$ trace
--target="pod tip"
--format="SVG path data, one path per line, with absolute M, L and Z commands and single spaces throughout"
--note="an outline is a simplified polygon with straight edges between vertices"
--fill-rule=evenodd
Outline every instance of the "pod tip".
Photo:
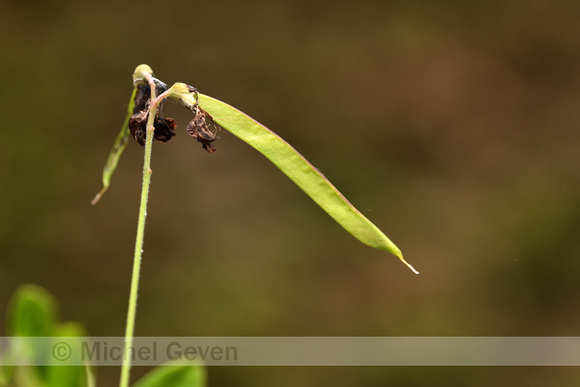
M 419 274 L 419 272 L 403 258 L 402 254 L 397 256 L 399 257 L 399 259 L 411 270 L 416 274 Z

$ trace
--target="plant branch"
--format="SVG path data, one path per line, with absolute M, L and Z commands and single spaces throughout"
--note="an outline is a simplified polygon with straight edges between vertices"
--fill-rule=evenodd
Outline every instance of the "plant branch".
M 152 173 L 151 166 L 151 160 L 152 146 L 154 135 L 154 122 L 159 106 L 161 99 L 155 97 L 155 85 L 152 77 L 148 72 L 145 76 L 151 88 L 151 104 L 150 102 L 147 124 L 147 134 L 145 146 L 145 150 L 143 170 L 143 178 L 137 232 L 133 265 L 127 318 L 123 356 L 123 360 L 121 372 L 120 387 L 129 387 L 129 376 L 131 364 L 131 358 L 130 353 L 133 346 L 134 331 L 136 314 L 138 288 L 143 248 L 145 224 L 150 183 Z

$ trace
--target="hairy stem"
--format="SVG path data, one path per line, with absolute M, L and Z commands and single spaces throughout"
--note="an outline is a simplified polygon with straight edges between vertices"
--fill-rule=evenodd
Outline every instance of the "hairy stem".
M 155 85 L 152 77 L 148 74 L 145 74 L 151 89 L 151 99 L 147 124 L 147 134 L 145 146 L 145 150 L 143 170 L 143 178 L 136 240 L 132 273 L 126 328 L 122 367 L 121 372 L 120 387 L 128 387 L 131 363 L 131 349 L 133 345 L 134 332 L 136 313 L 138 289 L 144 238 L 145 222 L 147 211 L 147 206 L 151 176 L 152 172 L 151 167 L 151 160 L 152 146 L 154 135 L 154 122 L 161 99 L 155 98 Z

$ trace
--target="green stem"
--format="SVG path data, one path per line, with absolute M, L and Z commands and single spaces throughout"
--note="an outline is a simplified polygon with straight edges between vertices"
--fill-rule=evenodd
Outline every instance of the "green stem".
M 152 146 L 154 135 L 154 122 L 159 104 L 161 99 L 155 99 L 155 85 L 152 78 L 147 73 L 146 77 L 149 82 L 151 89 L 151 99 L 147 124 L 147 134 L 145 146 L 145 150 L 143 170 L 143 177 L 138 224 L 132 273 L 130 293 L 124 345 L 123 358 L 120 383 L 120 387 L 128 387 L 131 362 L 131 349 L 133 345 L 134 332 L 136 313 L 138 289 L 144 238 L 145 222 L 147 211 L 147 206 L 151 176 L 152 172 L 151 167 L 151 160 Z

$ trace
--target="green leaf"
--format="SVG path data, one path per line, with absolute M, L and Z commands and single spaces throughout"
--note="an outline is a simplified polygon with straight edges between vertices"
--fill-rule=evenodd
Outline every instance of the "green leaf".
M 96 204 L 107 190 L 110 184 L 111 178 L 117 166 L 119 160 L 128 143 L 129 137 L 129 120 L 133 113 L 135 102 L 135 98 L 137 91 L 136 86 L 133 90 L 129 103 L 126 117 L 120 132 L 116 139 L 108 157 L 103 172 L 102 177 L 103 187 L 99 193 L 95 196 L 91 202 L 93 205 Z
M 45 378 L 47 386 L 56 387 L 72 387 L 95 386 L 94 376 L 89 365 L 87 364 L 84 366 L 74 366 L 58 365 L 46 367 L 45 374 Z M 87 336 L 85 330 L 80 324 L 73 322 L 55 324 L 52 334 L 55 338 L 51 347 L 60 342 L 65 342 L 73 348 L 81 348 L 82 338 Z M 79 353 L 72 356 L 79 356 Z
M 278 135 L 237 109 L 225 103 L 211 97 L 198 93 L 198 100 L 199 106 L 210 114 L 215 122 L 260 152 L 282 171 L 325 211 L 348 232 L 360 241 L 368 246 L 386 251 L 396 256 L 414 272 L 419 274 L 412 266 L 405 261 L 399 248 L 378 228 L 363 215 L 314 167 L 299 153 Z
M 8 362 L 18 359 L 39 360 L 43 359 L 46 353 L 46 348 L 35 341 L 33 337 L 46 337 L 51 335 L 53 327 L 57 319 L 58 305 L 53 296 L 41 287 L 34 285 L 26 284 L 19 287 L 11 298 L 7 314 L 7 335 L 12 337 L 12 346 L 8 352 L 4 354 Z M 18 381 L 19 385 L 36 386 L 45 386 L 45 373 L 46 367 L 38 367 L 6 367 L 4 371 L 6 379 Z
M 147 374 L 134 385 L 134 387 L 164 387 L 168 386 L 175 387 L 202 387 L 206 386 L 206 376 L 204 367 L 195 363 L 176 363 L 168 363 L 156 368 Z
M 66 337 L 72 347 L 80 347 L 80 343 L 75 345 L 74 340 L 86 336 L 84 329 L 78 323 L 58 323 L 58 305 L 56 299 L 44 289 L 35 285 L 26 284 L 17 289 L 10 302 L 8 313 L 8 334 L 11 338 L 13 345 L 5 355 L 8 361 L 17 359 L 29 361 L 33 364 L 44 364 L 53 357 L 51 350 L 54 344 L 61 341 Z M 17 367 L 13 369 L 5 369 L 4 374 L 0 379 L 13 380 L 19 385 L 50 387 L 48 386 L 69 387 L 95 386 L 94 379 L 89 366 L 59 366 L 36 365 Z
M 8 336 L 50 336 L 52 331 L 53 326 L 57 319 L 57 312 L 58 308 L 57 303 L 53 296 L 41 287 L 34 285 L 27 284 L 20 287 L 12 298 L 8 313 Z

